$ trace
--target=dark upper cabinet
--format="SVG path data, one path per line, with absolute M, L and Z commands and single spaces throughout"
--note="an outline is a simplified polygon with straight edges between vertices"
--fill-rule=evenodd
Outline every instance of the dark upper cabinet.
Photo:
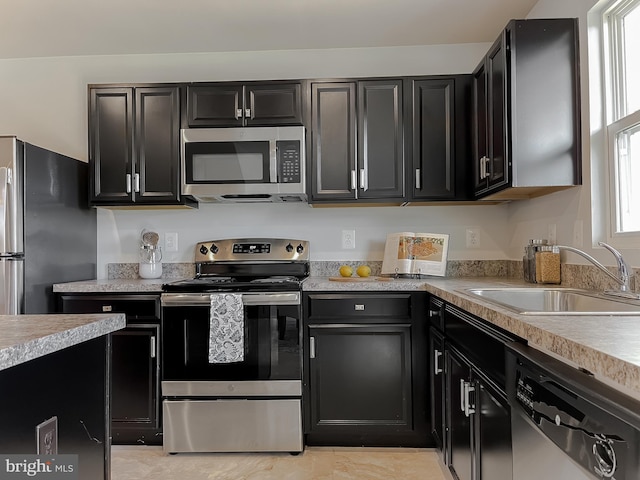
M 579 57 L 577 19 L 535 19 L 511 21 L 473 73 L 473 160 L 475 196 L 500 200 L 530 198 L 581 184 Z
M 310 180 L 311 202 L 371 201 L 402 201 L 404 197 L 404 140 L 403 117 L 403 83 L 401 79 L 373 79 L 338 82 L 311 82 L 310 121 Z
M 310 156 L 308 160 L 311 186 L 310 197 L 311 202 L 326 200 L 336 201 L 356 199 L 356 130 L 357 126 L 356 107 L 356 82 L 326 83 L 315 83 L 311 83 L 311 129 L 308 135 L 310 146 L 307 150 Z
M 452 77 L 438 77 L 410 79 L 410 112 L 412 165 L 408 170 L 409 200 L 462 200 L 470 197 L 469 192 L 467 169 L 469 161 L 469 107 L 471 88 L 471 75 L 459 75 Z
M 194 205 L 193 201 L 180 195 L 180 160 L 179 137 L 180 117 L 179 86 L 89 86 L 89 144 L 90 186 L 91 190 L 90 203 L 95 206 L 150 205 Z
M 302 125 L 303 116 L 302 99 L 302 82 L 226 83 L 194 84 L 187 86 L 186 97 L 186 127 L 225 127 L 291 125 Z
M 358 186 L 357 195 L 359 199 L 402 199 L 404 195 L 404 169 L 403 88 L 402 80 L 367 80 L 358 82 L 358 159 L 357 166 Z

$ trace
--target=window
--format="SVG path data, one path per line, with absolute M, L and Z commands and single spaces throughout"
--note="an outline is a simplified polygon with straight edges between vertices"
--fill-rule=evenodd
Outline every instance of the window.
M 611 3 L 603 15 L 603 32 L 605 64 L 607 71 L 606 77 L 607 91 L 606 95 L 607 137 L 610 176 L 611 236 L 616 236 L 640 233 L 640 56 L 640 0 L 620 0 Z

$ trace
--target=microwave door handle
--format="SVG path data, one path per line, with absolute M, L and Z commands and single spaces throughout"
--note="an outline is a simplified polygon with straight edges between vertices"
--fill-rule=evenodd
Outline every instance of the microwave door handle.
M 269 179 L 270 183 L 277 183 L 277 144 L 276 140 L 269 140 L 270 170 L 270 175 Z

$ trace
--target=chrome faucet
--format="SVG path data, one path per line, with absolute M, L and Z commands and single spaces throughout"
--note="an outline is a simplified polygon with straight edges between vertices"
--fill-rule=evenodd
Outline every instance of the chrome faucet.
M 631 266 L 625 261 L 621 253 L 617 250 L 604 242 L 598 242 L 598 245 L 603 247 L 610 251 L 614 256 L 617 262 L 618 272 L 617 276 L 612 273 L 603 265 L 590 255 L 574 247 L 558 245 L 559 249 L 573 252 L 582 256 L 593 264 L 615 281 L 620 286 L 619 290 L 610 291 L 606 291 L 605 294 L 619 296 L 629 298 L 640 299 L 640 295 L 633 292 L 630 286 L 630 279 L 633 271 Z

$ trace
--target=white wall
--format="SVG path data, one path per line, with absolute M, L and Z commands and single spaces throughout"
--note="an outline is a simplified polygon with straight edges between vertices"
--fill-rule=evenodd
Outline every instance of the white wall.
M 136 261 L 137 235 L 144 227 L 161 232 L 180 232 L 179 253 L 167 255 L 167 261 L 191 261 L 195 241 L 221 237 L 289 235 L 311 239 L 314 260 L 352 259 L 380 260 L 386 233 L 404 230 L 444 232 L 452 234 L 450 255 L 451 259 L 481 259 L 520 258 L 523 246 L 529 238 L 546 237 L 549 223 L 555 224 L 559 243 L 573 244 L 575 221 L 583 223 L 584 248 L 605 264 L 612 265 L 610 254 L 589 247 L 599 239 L 590 233 L 598 228 L 592 224 L 592 167 L 586 16 L 597 0 L 540 0 L 528 17 L 579 17 L 580 24 L 583 151 L 583 186 L 536 199 L 497 206 L 334 208 L 325 209 L 296 205 L 203 205 L 195 211 L 120 211 L 98 210 L 99 276 L 106 276 L 106 263 Z M 0 133 L 15 134 L 26 140 L 84 160 L 87 156 L 87 120 L 86 87 L 88 83 L 131 82 L 253 80 L 262 79 L 470 73 L 490 44 L 458 45 L 390 48 L 310 50 L 205 54 L 80 57 L 4 60 L 0 62 Z M 346 228 L 356 228 L 356 251 L 340 250 L 340 231 Z M 473 250 L 465 248 L 465 228 L 480 227 L 481 249 Z M 640 250 L 623 251 L 633 265 L 640 265 Z M 581 257 L 571 256 L 566 259 L 573 263 L 582 263 Z
M 489 43 L 416 47 L 224 53 L 216 54 L 113 56 L 6 60 L 0 62 L 0 132 L 14 134 L 28 141 L 86 161 L 87 155 L 87 124 L 86 85 L 90 83 L 131 82 L 251 80 L 258 79 L 420 75 L 470 73 L 488 49 Z M 425 231 L 451 234 L 450 259 L 505 259 L 511 235 L 507 220 L 507 206 L 388 207 L 344 208 L 312 208 L 305 205 L 208 205 L 191 211 L 154 210 L 132 211 L 98 209 L 98 275 L 105 278 L 107 262 L 137 262 L 138 237 L 142 228 L 151 228 L 161 233 L 179 232 L 179 252 L 165 255 L 165 261 L 192 261 L 195 241 L 241 236 L 291 236 L 311 240 L 313 260 L 381 260 L 386 234 L 399 231 Z M 465 246 L 465 231 L 468 226 L 480 228 L 481 248 L 469 251 Z M 356 250 L 340 250 L 341 230 L 356 229 Z

